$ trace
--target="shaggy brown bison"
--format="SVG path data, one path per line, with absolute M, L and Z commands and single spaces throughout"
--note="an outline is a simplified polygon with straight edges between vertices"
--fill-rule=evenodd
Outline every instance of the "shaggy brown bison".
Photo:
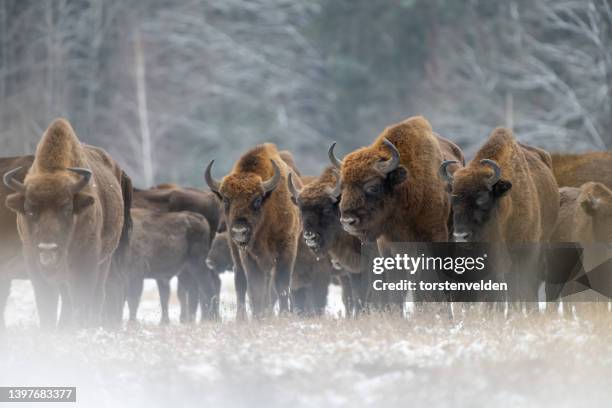
M 391 242 L 443 242 L 449 239 L 450 205 L 445 183 L 437 177 L 438 168 L 444 160 L 453 160 L 462 163 L 464 159 L 461 151 L 455 144 L 433 132 L 430 124 L 424 117 L 416 116 L 386 128 L 370 146 L 361 148 L 349 154 L 341 162 L 333 155 L 333 144 L 329 152 L 330 161 L 341 170 L 340 189 L 340 221 L 347 232 L 365 241 L 376 241 L 383 256 L 392 256 Z M 373 304 L 388 305 L 401 309 L 406 294 L 398 291 L 378 293 L 369 292 L 367 296 L 380 296 Z M 404 277 L 398 273 L 390 273 L 383 276 L 386 281 L 396 281 Z M 432 277 L 423 275 L 418 278 L 424 280 Z M 414 300 L 425 300 L 418 297 Z M 369 283 L 363 285 L 370 288 Z
M 551 155 L 552 159 L 553 172 L 559 187 L 581 187 L 584 183 L 591 182 L 599 182 L 612 189 L 612 153 L 608 152 L 589 152 L 591 153 L 573 154 L 566 154 L 556 153 Z
M 514 256 L 512 260 L 513 267 L 508 276 L 510 296 L 514 300 L 535 300 L 541 276 L 535 276 L 533 262 L 539 262 L 541 254 L 534 244 L 546 242 L 550 239 L 556 221 L 559 208 L 559 194 L 557 185 L 552 173 L 550 156 L 543 150 L 518 143 L 510 130 L 502 128 L 496 128 L 469 164 L 453 172 L 449 167 L 453 162 L 444 162 L 440 167 L 440 175 L 449 182 L 454 221 L 454 237 L 456 242 L 478 242 L 501 243 L 511 246 L 525 245 L 521 256 Z
M 206 167 L 205 178 L 211 190 L 216 193 L 223 203 L 226 223 L 231 240 L 231 249 L 234 260 L 238 310 L 238 318 L 243 318 L 245 294 L 248 291 L 254 317 L 260 317 L 270 311 L 274 297 L 278 297 L 281 313 L 288 310 L 289 283 L 293 270 L 297 251 L 300 222 L 297 208 L 292 204 L 287 185 L 287 174 L 292 170 L 280 156 L 275 145 L 267 143 L 255 147 L 244 154 L 234 166 L 231 172 L 220 181 L 214 179 L 210 173 L 214 160 Z
M 16 168 L 6 173 L 3 182 L 15 192 L 7 197 L 5 205 L 17 213 L 18 229 L 23 245 L 25 259 L 35 292 L 36 300 L 41 326 L 50 328 L 56 324 L 57 289 L 62 289 L 66 294 L 65 300 L 72 305 L 78 324 L 97 323 L 103 304 L 105 286 L 113 254 L 119 244 L 124 226 L 124 200 L 122 192 L 122 171 L 112 158 L 101 149 L 81 144 L 69 123 L 63 119 L 57 119 L 47 129 L 37 147 L 33 164 L 28 171 L 23 183 L 14 177 L 22 169 Z
M 361 283 L 362 270 L 361 257 L 361 245 L 360 240 L 344 231 L 339 220 L 340 216 L 338 204 L 337 180 L 340 176 L 333 167 L 327 167 L 320 176 L 301 187 L 295 183 L 292 174 L 289 175 L 289 186 L 294 202 L 300 210 L 302 221 L 302 237 L 305 244 L 317 257 L 329 256 L 333 261 L 337 262 L 342 270 L 348 272 L 340 278 L 347 316 L 358 313 L 363 305 L 363 297 Z
M 0 231 L 0 331 L 5 327 L 4 320 L 4 310 L 6 306 L 6 302 L 10 292 L 11 282 L 14 279 L 26 279 L 27 275 L 23 261 L 22 252 L 22 244 L 17 229 L 15 212 L 8 209 L 4 204 L 7 196 L 14 191 L 2 184 L 0 184 Z M 23 169 L 15 176 L 18 181 L 23 182 L 26 173 L 33 161 L 33 156 L 0 158 L 0 174 L 3 174 L 17 167 L 21 167 Z
M 218 318 L 220 279 L 214 271 L 202 271 L 204 262 L 209 250 L 209 225 L 205 218 L 199 214 L 187 211 L 159 213 L 148 209 L 136 208 L 132 209 L 133 229 L 125 265 L 129 280 L 127 298 L 131 321 L 135 321 L 145 278 L 155 279 L 158 286 L 161 308 L 161 324 L 169 323 L 168 306 L 170 287 L 169 280 L 178 274 L 190 274 L 205 296 L 203 318 Z M 181 303 L 181 311 L 187 310 L 187 305 Z

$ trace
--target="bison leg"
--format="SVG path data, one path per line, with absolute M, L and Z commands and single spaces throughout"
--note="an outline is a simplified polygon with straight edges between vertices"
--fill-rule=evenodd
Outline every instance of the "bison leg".
M 259 319 L 263 317 L 270 309 L 268 281 L 265 272 L 261 270 L 254 260 L 246 256 L 245 269 L 247 280 L 247 288 L 252 312 L 254 318 Z
M 279 303 L 279 313 L 281 314 L 289 312 L 289 288 L 291 272 L 293 268 L 294 259 L 286 260 L 281 259 L 278 262 L 275 269 L 273 277 L 274 281 L 274 287 Z
M 236 320 L 238 321 L 242 321 L 246 319 L 246 302 L 247 282 L 246 275 L 241 265 L 236 265 L 234 268 L 234 281 L 237 301 Z
M 358 317 L 365 309 L 365 304 L 366 290 L 364 287 L 364 281 L 362 273 L 351 273 L 349 276 L 352 293 L 354 313 L 355 317 Z
M 130 322 L 137 322 L 137 314 L 143 290 L 144 279 L 138 277 L 130 279 L 128 286 L 127 295 L 127 299 L 129 311 L 129 318 Z
M 352 317 L 354 308 L 354 302 L 351 284 L 351 279 L 348 273 L 339 277 L 342 293 L 342 298 L 343 304 L 345 308 L 345 316 L 347 319 Z
M 126 299 L 127 283 L 127 278 L 123 272 L 113 265 L 111 269 L 106 282 L 104 304 L 103 311 L 105 323 L 111 326 L 117 326 L 121 324 L 123 313 L 123 307 Z
M 160 324 L 163 325 L 169 324 L 169 319 L 168 306 L 169 302 L 170 288 L 169 281 L 164 279 L 156 279 L 160 299 L 161 313 L 161 317 Z
M 306 313 L 307 305 L 307 287 L 302 287 L 297 289 L 292 289 L 291 291 L 292 311 L 298 315 L 302 315 Z
M 59 321 L 58 326 L 63 329 L 69 328 L 73 325 L 74 321 L 73 311 L 72 300 L 70 296 L 69 288 L 65 285 L 60 288 L 61 302 L 61 309 Z
M 204 290 L 201 289 L 201 320 L 218 320 L 220 316 L 219 311 L 219 302 L 221 283 L 219 276 L 216 271 L 206 268 L 206 284 Z
M 45 330 L 54 329 L 57 323 L 57 312 L 59 296 L 58 289 L 50 285 L 40 277 L 32 277 L 32 284 L 34 289 L 36 305 L 39 317 L 40 328 Z
M 181 306 L 180 315 L 180 322 L 183 323 L 193 322 L 196 316 L 199 299 L 199 295 L 198 284 L 194 278 L 191 271 L 185 269 L 178 277 L 178 285 L 177 292 Z
M 5 323 L 5 317 L 4 315 L 7 302 L 10 293 L 11 283 L 11 279 L 0 279 L 0 331 L 2 331 L 6 328 Z

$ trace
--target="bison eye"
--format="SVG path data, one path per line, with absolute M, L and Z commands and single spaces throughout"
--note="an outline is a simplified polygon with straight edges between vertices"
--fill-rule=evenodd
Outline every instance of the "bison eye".
M 263 200 L 261 196 L 260 196 L 253 200 L 252 204 L 252 208 L 255 210 L 259 210 L 261 208 L 262 202 Z
M 381 185 L 379 184 L 371 184 L 373 185 L 366 186 L 365 190 L 367 194 L 371 194 L 372 195 L 377 194 L 381 192 Z

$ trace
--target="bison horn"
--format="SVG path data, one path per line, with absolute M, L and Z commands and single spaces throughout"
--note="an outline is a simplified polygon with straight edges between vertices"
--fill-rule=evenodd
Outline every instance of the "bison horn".
M 334 171 L 334 173 L 336 176 L 336 183 L 333 189 L 329 188 L 328 193 L 333 199 L 337 200 L 341 193 L 341 182 L 340 175 L 339 173 Z
M 207 166 L 205 170 L 205 180 L 212 192 L 218 193 L 220 192 L 221 182 L 213 178 L 211 174 L 211 170 L 214 162 L 214 160 L 211 160 L 211 161 Z
M 448 166 L 452 164 L 458 163 L 458 161 L 454 160 L 446 160 L 441 163 L 439 170 L 439 175 L 446 181 L 452 184 L 453 178 L 452 174 L 450 174 L 448 170 Z
M 293 172 L 289 172 L 288 177 L 288 187 L 291 194 L 296 202 L 301 191 L 298 187 L 296 187 L 293 181 Z
M 66 169 L 81 176 L 81 178 L 73 185 L 71 189 L 73 193 L 77 193 L 80 191 L 88 184 L 92 174 L 91 170 L 83 168 L 69 167 Z
M 330 161 L 335 168 L 340 169 L 341 169 L 342 165 L 342 161 L 337 158 L 334 153 L 334 149 L 336 145 L 336 142 L 333 142 L 330 147 L 328 151 L 328 156 Z
M 492 186 L 496 183 L 501 179 L 501 170 L 499 166 L 495 161 L 488 159 L 481 159 L 480 163 L 493 169 L 494 170 L 494 174 L 492 178 L 489 181 L 490 186 Z
M 383 142 L 389 149 L 391 153 L 391 158 L 384 162 L 380 163 L 379 168 L 384 174 L 387 174 L 396 169 L 397 169 L 400 163 L 400 154 L 396 147 L 388 140 L 384 137 Z
M 24 184 L 14 179 L 15 175 L 23 168 L 21 166 L 11 170 L 4 174 L 3 181 L 6 186 L 12 190 L 23 193 L 26 189 Z
M 281 175 L 279 167 L 277 165 L 274 160 L 271 160 L 272 165 L 274 170 L 274 175 L 269 179 L 263 182 L 262 181 L 263 190 L 264 188 L 264 193 L 268 193 L 273 191 L 277 186 L 281 178 Z

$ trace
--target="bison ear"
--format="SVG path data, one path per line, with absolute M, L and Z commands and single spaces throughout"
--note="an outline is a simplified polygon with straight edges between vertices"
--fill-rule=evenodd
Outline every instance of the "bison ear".
M 79 193 L 75 194 L 73 204 L 73 213 L 78 214 L 93 204 L 95 200 L 93 196 L 89 194 L 79 192 Z
M 15 212 L 23 214 L 25 211 L 25 195 L 22 193 L 14 193 L 7 196 L 5 203 L 6 207 Z
M 387 178 L 388 182 L 389 182 L 391 187 L 393 187 L 400 184 L 406 180 L 408 175 L 407 169 L 404 166 L 400 165 L 395 169 L 389 173 L 388 172 Z
M 494 184 L 492 190 L 494 197 L 498 198 L 503 196 L 512 188 L 512 184 L 510 181 L 501 179 L 503 180 L 500 180 Z

